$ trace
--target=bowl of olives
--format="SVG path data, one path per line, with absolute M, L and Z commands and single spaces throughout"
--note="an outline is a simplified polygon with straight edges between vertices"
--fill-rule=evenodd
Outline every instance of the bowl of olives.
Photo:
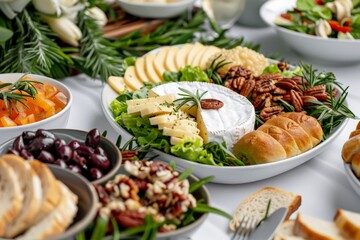
M 54 164 L 80 174 L 95 184 L 101 184 L 112 178 L 119 170 L 122 162 L 121 155 L 118 147 L 109 140 L 101 135 L 97 129 L 93 129 L 88 132 L 79 130 L 67 129 L 53 129 L 49 130 L 39 129 L 35 131 L 25 131 L 20 135 L 4 143 L 0 147 L 0 155 L 7 153 L 18 155 L 26 159 L 36 159 L 48 164 Z

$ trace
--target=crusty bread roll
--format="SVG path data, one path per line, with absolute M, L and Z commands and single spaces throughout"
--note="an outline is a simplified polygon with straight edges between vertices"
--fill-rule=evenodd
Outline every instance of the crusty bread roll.
M 233 151 L 234 155 L 244 162 L 246 164 L 255 164 L 266 163 L 281 160 L 287 157 L 285 149 L 283 148 L 281 144 L 268 134 L 261 131 L 253 131 L 243 136 L 233 147 Z
M 7 154 L 3 156 L 1 160 L 5 162 L 14 169 L 16 175 L 20 184 L 21 190 L 24 194 L 23 205 L 20 213 L 7 227 L 5 233 L 5 237 L 12 238 L 19 234 L 29 227 L 33 222 L 41 206 L 42 192 L 41 183 L 39 178 L 33 170 L 27 161 L 20 157 L 12 154 Z
M 33 219 L 33 224 L 39 221 L 57 206 L 61 198 L 60 194 L 61 194 L 60 186 L 56 183 L 56 179 L 48 167 L 43 163 L 39 161 L 35 160 L 30 160 L 28 162 L 32 168 L 40 178 L 42 190 L 42 196 L 41 207 L 34 220 Z
M 303 113 L 295 113 L 285 114 L 271 118 L 256 130 L 245 135 L 234 145 L 232 150 L 235 156 L 247 164 L 254 164 L 267 163 L 277 161 L 295 156 L 310 149 L 320 142 L 322 138 L 322 130 L 316 119 Z M 295 121 L 287 117 L 288 116 L 296 120 Z
M 296 143 L 295 139 L 286 131 L 278 127 L 265 124 L 260 127 L 256 130 L 262 131 L 266 133 L 272 137 L 280 143 L 286 152 L 287 157 L 291 157 L 300 154 L 301 152 Z
M 288 219 L 291 215 L 294 212 L 300 207 L 301 203 L 301 196 L 284 190 L 272 187 L 264 187 L 250 195 L 241 202 L 234 213 L 233 218 L 230 222 L 230 228 L 233 232 L 239 225 L 240 219 L 244 216 L 251 216 L 257 219 L 261 220 L 265 214 L 270 199 L 271 201 L 269 213 L 270 215 L 279 208 L 284 207 L 288 209 L 286 219 Z
M 294 121 L 286 117 L 281 116 L 277 116 L 266 121 L 266 125 L 267 124 L 279 127 L 283 129 L 292 135 L 296 142 L 301 152 L 304 152 L 310 149 L 314 146 L 310 137 L 302 127 Z
M 336 213 L 334 218 L 334 222 L 337 227 L 341 232 L 342 234 L 350 239 L 354 239 L 356 240 L 360 239 L 360 214 L 342 209 L 338 209 Z
M 314 117 L 309 116 L 302 112 L 301 113 L 295 112 L 287 112 L 280 115 L 291 119 L 300 125 L 311 138 L 312 140 L 313 146 L 315 146 L 322 140 L 323 136 L 323 131 L 320 124 L 319 123 Z
M 360 129 L 355 129 L 357 130 L 352 131 L 349 136 L 349 138 L 351 138 L 355 136 L 360 134 Z
M 19 215 L 22 207 L 23 199 L 23 195 L 20 186 L 19 182 L 17 181 L 17 177 L 14 170 L 0 157 L 0 238 L 3 237 L 8 225 Z
M 347 140 L 344 144 L 342 150 L 342 156 L 343 160 L 347 163 L 351 163 L 351 161 L 354 155 L 355 154 L 360 151 L 360 135 L 357 135 Z

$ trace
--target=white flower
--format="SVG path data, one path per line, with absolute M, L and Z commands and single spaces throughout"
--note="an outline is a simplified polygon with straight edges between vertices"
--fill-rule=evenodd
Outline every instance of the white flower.
M 351 11 L 353 7 L 352 1 L 350 0 L 335 0 L 334 2 L 330 2 L 326 4 L 326 5 L 331 11 L 335 13 L 338 21 L 340 21 L 345 18 L 351 16 Z
M 34 6 L 36 10 L 40 12 L 45 14 L 50 15 L 60 16 L 61 12 L 60 3 L 58 0 L 32 0 Z
M 105 14 L 101 9 L 97 7 L 94 7 L 87 10 L 86 9 L 86 14 L 87 14 L 96 20 L 97 24 L 100 26 L 104 26 L 107 22 L 107 18 Z
M 52 30 L 53 32 L 57 33 L 58 37 L 66 43 L 67 43 L 73 46 L 78 46 L 79 44 L 79 40 L 81 39 L 82 35 L 81 31 L 80 30 L 73 22 L 68 19 L 64 17 L 58 18 L 53 18 L 45 17 L 45 19 L 49 26 Z
M 22 11 L 30 1 L 31 0 L 14 0 L 2 1 L 0 0 L 0 9 L 5 15 L 7 17 L 12 20 L 15 16 L 16 18 L 17 13 Z
M 316 35 L 321 37 L 324 38 L 328 38 L 328 37 L 331 33 L 331 27 L 329 23 L 325 20 L 319 19 L 321 20 L 316 21 L 315 26 L 315 31 Z

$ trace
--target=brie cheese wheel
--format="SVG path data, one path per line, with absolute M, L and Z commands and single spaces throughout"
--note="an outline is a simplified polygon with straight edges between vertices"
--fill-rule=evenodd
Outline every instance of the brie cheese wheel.
M 207 91 L 202 99 L 212 98 L 222 101 L 225 105 L 219 109 L 204 109 L 198 108 L 197 124 L 200 131 L 200 135 L 203 139 L 205 143 L 210 142 L 216 142 L 221 143 L 225 141 L 228 149 L 232 149 L 233 145 L 244 135 L 254 130 L 255 118 L 255 111 L 253 106 L 249 100 L 243 96 L 225 87 L 209 83 L 195 82 L 174 82 L 158 86 L 152 89 L 153 93 L 159 96 L 174 94 L 176 98 L 180 98 L 179 94 L 183 93 L 179 88 L 183 88 L 195 93 L 198 89 L 200 94 Z M 178 138 L 178 135 L 171 135 Z

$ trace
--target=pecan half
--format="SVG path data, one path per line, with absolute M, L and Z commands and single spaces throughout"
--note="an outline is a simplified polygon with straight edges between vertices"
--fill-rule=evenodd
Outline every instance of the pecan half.
M 315 94 L 311 96 L 314 96 L 318 100 L 322 102 L 330 99 L 330 95 L 327 93 L 322 93 L 320 94 Z
M 216 99 L 202 99 L 200 102 L 202 110 L 203 109 L 219 109 L 223 107 L 224 105 L 225 104 L 221 101 Z
M 317 98 L 313 96 L 309 96 L 307 95 L 305 96 L 301 96 L 301 98 L 303 102 L 303 106 L 310 106 L 315 105 L 311 102 L 309 101 L 317 101 Z
M 283 72 L 289 69 L 289 67 L 287 63 L 285 62 L 279 62 L 277 65 L 277 66 L 279 69 L 279 70 Z
M 283 106 L 275 106 L 271 107 L 265 108 L 260 112 L 260 118 L 264 121 L 266 121 L 273 117 L 277 116 L 278 115 L 283 112 L 284 108 Z
M 288 91 L 279 87 L 276 87 L 272 93 L 276 95 L 283 95 L 287 94 Z
M 284 79 L 275 83 L 276 87 L 283 88 L 281 89 L 289 90 L 293 89 L 297 87 L 297 83 L 293 80 L 289 78 L 284 78 Z
M 304 90 L 304 95 L 308 95 L 313 96 L 317 94 L 321 94 L 325 93 L 326 88 L 325 85 L 319 85 L 315 86 L 308 88 Z
M 308 85 L 308 82 L 301 76 L 294 76 L 290 78 L 295 81 L 298 85 L 306 85 L 304 86 Z
M 291 102 L 294 107 L 296 112 L 301 112 L 302 110 L 303 102 L 301 97 L 298 92 L 297 92 L 293 90 L 291 90 L 290 93 L 291 98 Z
M 122 152 L 121 150 L 122 160 L 123 162 L 128 161 L 132 161 L 134 157 L 138 155 L 138 152 L 137 151 L 129 150 L 123 150 Z
M 146 217 L 146 212 L 141 212 L 134 210 L 128 210 L 124 211 L 118 210 L 114 210 L 113 209 L 112 214 L 119 225 L 125 228 L 128 228 L 140 226 L 144 225 L 145 215 Z
M 264 93 L 262 94 L 257 96 L 253 102 L 252 103 L 255 109 L 255 110 L 259 110 L 264 108 L 265 107 L 269 107 L 271 106 L 271 102 L 272 96 L 270 93 Z
M 254 90 L 255 86 L 255 80 L 252 79 L 245 82 L 247 83 L 243 85 L 245 86 L 241 89 L 240 94 L 246 97 L 248 97 L 253 90 Z
M 247 79 L 252 78 L 252 71 L 240 65 L 236 65 L 231 67 L 228 72 L 228 76 L 231 78 L 238 77 L 243 77 Z
M 268 74 L 264 74 L 259 76 L 259 77 L 256 79 L 260 81 L 261 80 L 267 80 L 272 79 L 270 80 L 275 80 L 279 81 L 283 79 L 283 75 L 279 73 L 270 73 Z
M 276 87 L 272 82 L 272 80 L 270 79 L 264 79 L 266 80 L 261 80 L 257 81 L 255 87 L 255 91 L 260 92 L 258 93 L 263 93 L 272 92 Z

